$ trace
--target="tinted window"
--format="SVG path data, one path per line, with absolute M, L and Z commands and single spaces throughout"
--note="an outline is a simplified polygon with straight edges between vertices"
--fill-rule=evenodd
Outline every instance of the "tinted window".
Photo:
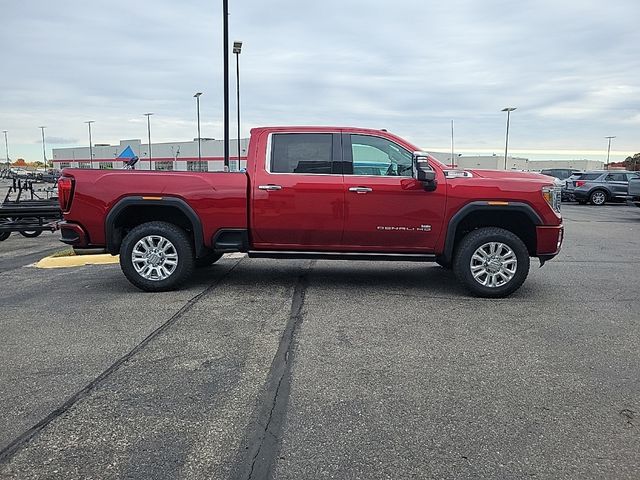
M 399 176 L 412 177 L 412 155 L 409 151 L 386 139 L 374 136 L 360 135 L 351 135 L 353 167 L 353 175 L 362 175 Z
M 580 180 L 594 180 L 598 178 L 603 174 L 601 173 L 585 173 L 580 176 Z
M 613 173 L 607 175 L 606 180 L 609 181 L 626 182 L 627 180 L 626 175 L 623 173 Z
M 633 174 L 627 174 L 627 176 L 628 180 L 640 178 L 640 174 L 634 173 L 636 174 L 631 173 Z
M 326 174 L 332 174 L 332 164 L 333 134 L 273 134 L 272 139 L 271 167 L 270 171 L 274 173 Z

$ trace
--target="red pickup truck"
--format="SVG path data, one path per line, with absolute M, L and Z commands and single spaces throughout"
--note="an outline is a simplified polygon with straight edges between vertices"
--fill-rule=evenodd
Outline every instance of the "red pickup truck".
M 226 252 L 247 252 L 249 257 L 430 261 L 451 269 L 472 294 L 487 297 L 505 297 L 519 288 L 528 275 L 531 257 L 538 257 L 542 264 L 558 254 L 564 236 L 560 210 L 560 188 L 547 176 L 531 173 L 479 170 L 463 171 L 449 168 L 405 140 L 383 130 L 330 127 L 273 127 L 252 129 L 245 172 L 156 172 L 129 170 L 109 171 L 65 169 L 59 181 L 59 198 L 65 220 L 61 223 L 62 241 L 75 247 L 102 248 L 114 255 L 119 253 L 122 271 L 134 285 L 149 292 L 175 289 L 199 266 L 211 265 Z

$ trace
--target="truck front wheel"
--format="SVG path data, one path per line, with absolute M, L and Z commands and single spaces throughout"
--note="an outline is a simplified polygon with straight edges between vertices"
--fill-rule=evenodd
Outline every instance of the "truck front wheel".
M 185 231 L 175 225 L 164 222 L 148 222 L 133 228 L 125 237 L 120 248 L 120 263 L 122 271 L 131 283 L 142 290 L 152 292 L 174 290 L 192 274 L 194 267 L 194 253 L 190 238 Z
M 530 264 L 529 253 L 526 246 L 520 238 L 508 230 L 494 227 L 486 227 L 472 231 L 463 238 L 458 246 L 453 266 L 454 272 L 459 281 L 473 294 L 480 297 L 493 298 L 500 298 L 508 296 L 519 288 L 523 283 L 528 275 Z

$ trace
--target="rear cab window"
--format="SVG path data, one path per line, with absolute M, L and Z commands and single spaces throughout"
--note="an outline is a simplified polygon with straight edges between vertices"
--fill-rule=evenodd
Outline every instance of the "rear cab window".
M 306 174 L 339 174 L 340 162 L 334 162 L 336 147 L 336 135 L 331 133 L 274 133 L 271 138 L 271 153 L 269 161 L 269 173 Z

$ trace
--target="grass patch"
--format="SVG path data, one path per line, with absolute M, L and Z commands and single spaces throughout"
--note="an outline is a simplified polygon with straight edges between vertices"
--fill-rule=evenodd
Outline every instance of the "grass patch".
M 69 248 L 56 252 L 49 256 L 55 258 L 62 257 L 74 256 L 76 255 L 73 249 L 74 248 Z

